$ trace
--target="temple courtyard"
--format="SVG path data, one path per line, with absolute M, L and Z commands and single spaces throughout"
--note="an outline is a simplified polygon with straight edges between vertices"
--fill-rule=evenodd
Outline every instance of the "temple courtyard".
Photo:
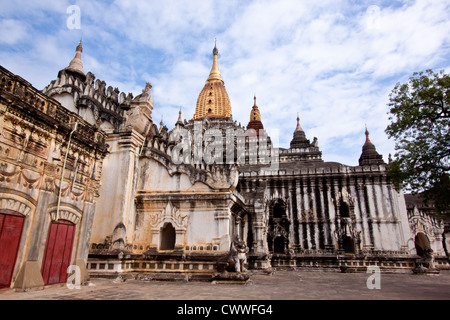
M 272 273 L 254 272 L 247 284 L 230 284 L 194 281 L 153 281 L 130 279 L 124 281 L 117 279 L 104 279 L 92 278 L 88 285 L 70 289 L 67 285 L 59 285 L 47 286 L 42 290 L 38 290 L 23 292 L 16 292 L 12 289 L 6 289 L 0 290 L 0 300 L 173 300 L 266 300 L 413 300 L 450 300 L 450 270 L 443 270 L 438 274 L 349 273 L 287 270 L 288 271 L 276 271 Z

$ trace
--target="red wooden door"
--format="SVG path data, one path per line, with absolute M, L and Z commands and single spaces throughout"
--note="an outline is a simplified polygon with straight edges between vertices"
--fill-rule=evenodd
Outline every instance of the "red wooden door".
M 9 287 L 10 285 L 15 265 L 24 223 L 24 217 L 16 214 L 6 214 L 0 213 L 0 288 Z
M 57 222 L 52 222 L 50 228 L 47 239 L 46 247 L 43 261 L 41 271 L 43 278 L 45 284 L 53 284 L 66 282 L 67 278 L 67 269 L 70 263 L 75 232 L 75 225 L 67 221 L 59 221 Z

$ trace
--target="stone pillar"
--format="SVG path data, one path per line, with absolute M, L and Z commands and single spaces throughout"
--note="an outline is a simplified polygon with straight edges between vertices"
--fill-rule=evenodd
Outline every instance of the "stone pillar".
M 328 242 L 327 247 L 330 251 L 331 250 L 335 249 L 335 243 L 334 239 L 335 229 L 334 221 L 335 217 L 335 210 L 333 204 L 333 199 L 331 194 L 332 188 L 330 179 L 326 179 L 326 192 L 324 195 L 324 200 L 326 199 L 327 206 L 328 212 L 328 222 L 327 229 L 330 236 L 329 243 Z
M 358 197 L 357 206 L 354 207 L 358 209 L 362 226 L 362 249 L 372 249 L 373 245 L 371 236 L 371 232 L 369 228 L 368 217 L 368 213 L 366 209 L 364 191 L 364 186 L 362 177 L 358 177 L 356 183 L 356 189 Z
M 320 248 L 319 247 L 320 237 L 319 233 L 320 231 L 318 227 L 318 222 L 319 218 L 318 215 L 318 211 L 316 199 L 315 185 L 315 181 L 314 178 L 309 178 L 310 182 L 311 208 L 310 207 L 311 216 L 312 220 L 310 226 L 312 229 L 312 246 L 316 249 Z
M 140 149 L 144 141 L 144 137 L 132 129 L 133 130 L 109 135 L 107 143 L 111 145 L 111 152 L 104 161 L 102 178 L 99 193 L 100 196 L 96 205 L 96 211 L 93 224 L 91 242 L 99 243 L 104 241 L 106 236 L 112 235 L 117 226 L 121 224 L 125 225 L 126 236 L 131 239 L 134 231 L 134 198 L 136 175 L 138 172 L 138 158 Z M 126 242 L 126 239 L 112 239 L 114 245 L 114 241 L 122 242 Z
M 368 180 L 372 180 L 372 178 L 368 178 L 365 185 L 366 191 L 366 199 L 368 206 L 368 218 L 371 224 L 373 239 L 373 249 L 379 250 L 382 248 L 381 237 L 379 225 L 380 222 L 378 218 L 378 214 L 375 202 L 374 195 L 374 191 L 373 182 Z
M 302 207 L 302 199 L 301 192 L 300 181 L 296 180 L 296 192 L 295 192 L 297 207 L 297 221 L 294 222 L 298 225 L 298 243 L 300 251 L 304 247 L 303 242 L 303 233 L 302 216 L 303 212 Z
M 215 219 L 216 223 L 217 235 L 220 239 L 220 243 L 219 248 L 220 251 L 229 251 L 232 239 L 231 238 L 231 230 L 230 226 L 231 218 L 231 213 L 227 207 L 218 206 L 215 213 Z
M 325 209 L 324 192 L 324 188 L 323 181 L 321 181 L 319 185 L 319 195 L 320 199 L 321 211 L 320 219 L 322 219 L 323 223 L 323 227 L 324 247 L 327 248 L 331 243 L 331 239 L 328 237 L 330 236 L 328 231 L 329 229 L 329 223 L 326 216 Z
M 184 251 L 184 248 L 186 241 L 185 239 L 186 231 L 185 229 L 176 229 L 176 233 L 175 246 L 174 250 L 177 251 Z
M 262 199 L 256 198 L 254 205 L 254 217 L 253 221 L 254 233 L 254 238 L 255 248 L 254 246 L 255 253 L 265 253 L 268 251 L 267 244 L 267 240 L 265 234 L 265 230 L 266 226 L 265 221 L 265 206 Z
M 307 185 L 307 181 L 304 180 L 303 189 L 303 197 L 304 217 L 306 222 L 305 226 L 306 228 L 302 231 L 306 233 L 307 244 L 306 244 L 308 249 L 311 249 L 312 244 L 311 243 L 311 229 L 309 224 L 310 210 L 308 192 Z

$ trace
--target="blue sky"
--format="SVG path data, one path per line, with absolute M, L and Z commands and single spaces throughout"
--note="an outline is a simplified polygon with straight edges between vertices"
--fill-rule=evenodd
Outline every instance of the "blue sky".
M 219 65 L 231 102 L 234 120 L 247 125 L 255 93 L 264 125 L 269 132 L 279 130 L 279 146 L 288 148 L 296 123 L 296 117 L 299 112 L 302 126 L 310 140 L 317 136 L 324 161 L 336 161 L 356 166 L 365 140 L 364 132 L 366 123 L 372 140 L 386 162 L 389 153 L 395 154 L 394 141 L 388 140 L 384 131 L 388 123 L 388 95 L 398 81 L 405 82 L 413 73 L 427 69 L 450 71 L 450 4 L 449 0 L 385 1 L 327 0 L 319 1 L 294 0 L 256 1 L 213 0 L 111 1 L 0 0 L 0 64 L 42 89 L 56 78 L 58 71 L 66 67 L 75 54 L 75 48 L 82 37 L 84 50 L 82 58 L 85 72 L 91 71 L 98 78 L 126 93 L 139 94 L 147 81 L 152 82 L 155 105 L 153 120 L 159 124 L 162 117 L 169 129 L 173 128 L 181 106 L 184 118 L 191 119 L 195 111 L 196 100 L 209 74 L 215 37 L 220 54 Z M 69 29 L 67 7 L 77 5 L 81 12 L 80 29 Z

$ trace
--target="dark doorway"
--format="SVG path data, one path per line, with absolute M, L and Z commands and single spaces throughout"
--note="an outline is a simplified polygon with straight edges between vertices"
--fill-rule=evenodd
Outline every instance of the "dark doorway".
M 283 205 L 280 203 L 278 202 L 274 205 L 273 210 L 273 218 L 277 219 L 282 218 L 285 214 L 285 209 Z
M 345 253 L 354 254 L 355 252 L 355 246 L 354 242 L 352 238 L 347 236 L 344 236 L 343 241 L 343 249 Z
M 161 229 L 160 240 L 160 250 L 175 250 L 176 233 L 171 223 L 168 223 L 164 225 L 165 226 Z
M 431 248 L 429 240 L 427 236 L 423 233 L 420 232 L 416 235 L 415 240 L 415 247 L 418 255 L 423 257 L 427 255 Z
M 285 240 L 283 236 L 279 236 L 274 239 L 274 245 L 273 252 L 276 253 L 285 253 Z

